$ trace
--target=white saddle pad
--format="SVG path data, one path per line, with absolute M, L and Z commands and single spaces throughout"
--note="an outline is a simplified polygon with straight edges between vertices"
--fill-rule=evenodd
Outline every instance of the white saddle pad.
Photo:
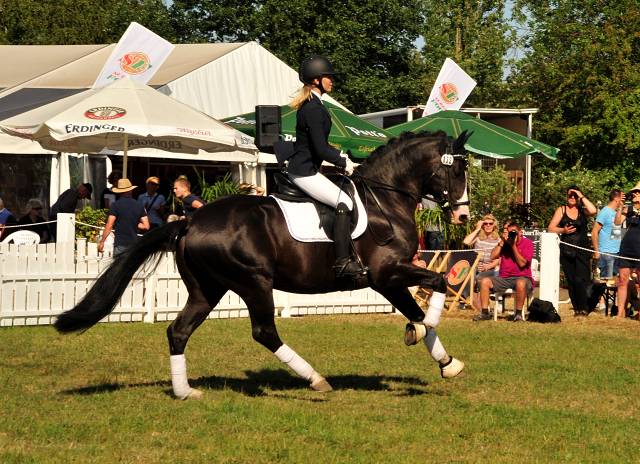
M 302 242 L 331 242 L 321 227 L 319 227 L 320 220 L 316 208 L 313 203 L 305 203 L 285 201 L 279 198 L 271 197 L 275 199 L 283 212 L 291 236 L 296 240 Z M 356 239 L 364 233 L 367 227 L 367 217 L 366 212 L 357 192 L 355 190 L 355 202 L 358 209 L 358 222 L 352 234 L 352 238 Z

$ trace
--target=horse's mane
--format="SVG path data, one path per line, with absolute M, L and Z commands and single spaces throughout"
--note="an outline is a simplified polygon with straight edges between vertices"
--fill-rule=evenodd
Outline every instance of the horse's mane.
M 377 164 L 390 153 L 399 151 L 416 140 L 417 139 L 431 139 L 436 138 L 440 139 L 446 135 L 445 131 L 439 130 L 435 132 L 425 131 L 421 131 L 417 133 L 409 132 L 404 132 L 397 138 L 390 139 L 388 143 L 375 149 L 370 156 L 366 158 L 364 162 L 360 164 L 360 170 L 365 171 L 373 165 Z

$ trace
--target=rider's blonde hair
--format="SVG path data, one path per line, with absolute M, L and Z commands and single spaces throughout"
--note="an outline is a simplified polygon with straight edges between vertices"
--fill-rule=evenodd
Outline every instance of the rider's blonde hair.
M 293 99 L 289 105 L 292 109 L 299 110 L 302 105 L 307 101 L 311 100 L 312 96 L 312 86 L 306 83 L 298 95 Z

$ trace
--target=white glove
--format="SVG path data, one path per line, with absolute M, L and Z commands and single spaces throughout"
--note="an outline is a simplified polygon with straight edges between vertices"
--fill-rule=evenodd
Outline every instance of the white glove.
M 346 162 L 345 173 L 348 175 L 346 176 L 350 176 L 352 175 L 354 170 L 358 165 L 350 160 L 349 158 L 346 158 Z

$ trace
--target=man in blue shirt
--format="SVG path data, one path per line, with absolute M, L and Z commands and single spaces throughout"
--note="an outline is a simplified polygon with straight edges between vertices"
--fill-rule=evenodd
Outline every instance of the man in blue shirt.
M 129 179 L 119 179 L 116 187 L 112 188 L 112 191 L 120 194 L 120 199 L 110 204 L 107 222 L 101 241 L 98 247 L 98 252 L 103 252 L 105 242 L 112 229 L 115 229 L 114 252 L 114 256 L 123 251 L 137 239 L 137 234 L 138 230 L 148 230 L 150 227 L 146 211 L 143 205 L 137 201 L 132 196 L 132 192 L 137 186 L 132 186 Z
M 162 218 L 164 216 L 165 204 L 165 197 L 157 192 L 160 184 L 159 178 L 153 176 L 148 178 L 146 183 L 148 191 L 138 197 L 138 202 L 143 205 L 147 213 L 151 227 L 158 227 L 163 225 Z
M 619 252 L 622 235 L 621 231 L 622 225 L 616 226 L 614 221 L 617 215 L 620 215 L 620 224 L 621 222 L 621 213 L 624 203 L 622 191 L 618 189 L 613 189 L 610 193 L 610 201 L 599 213 L 592 231 L 592 240 L 594 251 L 594 258 L 598 259 L 597 266 L 600 271 L 600 278 L 604 281 L 612 279 L 614 274 L 618 275 L 618 257 L 608 255 L 617 255 Z M 607 255 L 601 255 L 601 253 L 607 253 Z

